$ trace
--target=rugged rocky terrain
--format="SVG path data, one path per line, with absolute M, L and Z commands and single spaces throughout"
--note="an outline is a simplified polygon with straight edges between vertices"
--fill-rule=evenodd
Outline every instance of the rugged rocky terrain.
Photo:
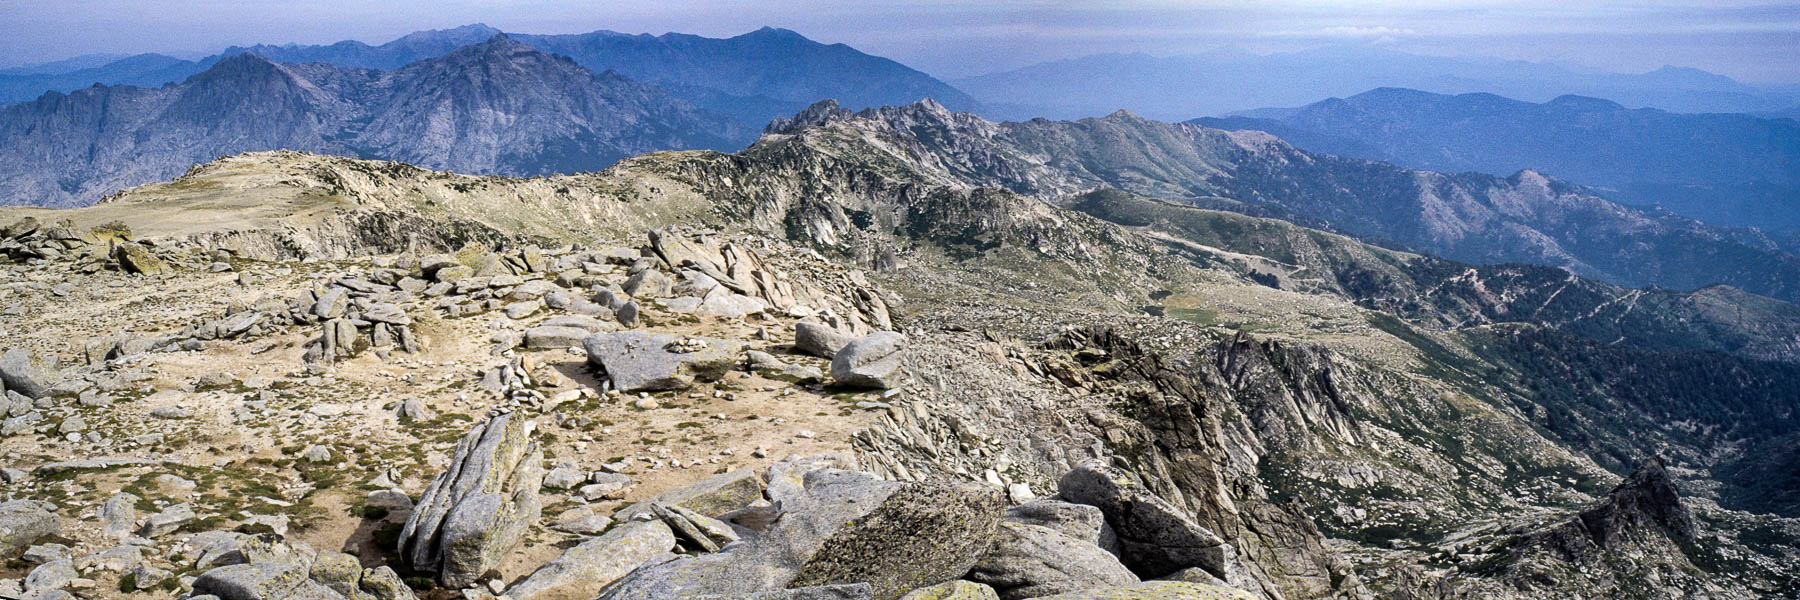
M 1531 170 L 1503 178 L 1471 173 L 1451 174 L 1410 170 L 1382 163 L 1305 152 L 1269 135 L 1150 121 L 1122 111 L 1097 119 L 994 123 L 929 102 L 853 113 L 824 102 L 769 128 L 777 134 L 799 126 L 805 141 L 856 161 L 916 163 L 931 181 L 1004 188 L 1051 202 L 1097 187 L 1110 187 L 1154 198 L 1281 219 L 1352 235 L 1370 242 L 1476 263 L 1516 262 L 1551 265 L 1622 285 L 1689 289 L 1720 283 L 1783 300 L 1800 299 L 1800 256 L 1758 230 L 1714 227 L 1689 219 L 1645 212 L 1608 201 L 1577 186 Z
M 1384 249 L 1292 224 L 1088 189 L 1065 171 L 1015 172 L 981 143 L 998 126 L 960 116 L 965 127 L 901 137 L 874 119 L 799 117 L 741 153 L 675 152 L 634 156 L 600 173 L 536 178 L 460 175 L 398 164 L 287 152 L 234 155 L 79 210 L 1 209 L 1 367 L 8 396 L 4 521 L 14 595 L 39 597 L 578 598 L 1756 598 L 1800 595 L 1800 509 L 1791 479 L 1799 384 L 1792 305 L 1732 290 L 1632 291 L 1549 268 L 1478 267 Z M 1054 202 L 977 181 L 996 173 L 1069 191 Z

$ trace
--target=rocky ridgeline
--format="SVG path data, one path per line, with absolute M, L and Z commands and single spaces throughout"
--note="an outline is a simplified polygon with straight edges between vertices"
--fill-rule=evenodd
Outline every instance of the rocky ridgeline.
M 92 274 L 101 271 L 114 271 L 160 277 L 175 268 L 194 268 L 215 270 L 230 270 L 228 251 L 209 255 L 197 247 L 189 246 L 176 251 L 160 248 L 148 242 L 134 241 L 131 229 L 123 223 L 115 221 L 94 227 L 85 232 L 80 231 L 72 221 L 66 220 L 47 226 L 34 217 L 25 217 L 0 229 L 0 260 L 27 265 L 64 264 L 73 271 Z

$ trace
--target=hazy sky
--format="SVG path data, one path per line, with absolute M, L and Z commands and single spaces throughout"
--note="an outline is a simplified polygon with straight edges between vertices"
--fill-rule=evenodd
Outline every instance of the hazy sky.
M 592 0 L 0 0 L 0 65 L 34 63 L 94 52 L 127 53 L 154 51 L 195 57 L 227 46 L 260 43 L 327 43 L 349 38 L 377 44 L 411 31 L 482 22 L 511 32 L 570 33 L 607 29 L 632 33 L 680 31 L 711 36 L 731 36 L 765 25 L 783 26 L 824 42 L 842 42 L 949 79 L 1056 59 L 1112 51 L 1182 54 L 1229 46 L 1261 52 L 1299 49 L 1334 43 L 1382 44 L 1417 53 L 1514 58 L 1641 73 L 1666 64 L 1697 67 L 1752 82 L 1800 82 L 1800 0 L 1640 0 L 1619 2 L 1576 0 L 1146 0 L 1123 2 L 944 0 L 779 1 L 775 0 Z

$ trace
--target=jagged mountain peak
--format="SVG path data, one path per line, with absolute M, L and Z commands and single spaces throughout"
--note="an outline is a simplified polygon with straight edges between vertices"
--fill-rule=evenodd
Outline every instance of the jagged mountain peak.
M 764 132 L 768 134 L 789 134 L 808 127 L 818 126 L 833 121 L 851 118 L 855 113 L 841 107 L 836 100 L 827 98 L 814 103 L 792 116 L 774 119 L 766 126 Z
M 1581 513 L 1579 518 L 1598 547 L 1609 547 L 1615 540 L 1646 527 L 1657 527 L 1675 540 L 1693 540 L 1696 533 L 1692 516 L 1682 502 L 1678 491 L 1662 457 L 1653 457 L 1642 462 L 1635 471 L 1614 488 L 1601 503 Z
M 259 54 L 251 52 L 242 52 L 222 59 L 206 70 L 190 78 L 189 82 L 233 76 L 258 75 L 280 75 L 286 73 L 281 65 Z
M 1126 109 L 1119 109 L 1103 117 L 1103 120 L 1112 121 L 1135 122 L 1146 121 L 1148 120 Z

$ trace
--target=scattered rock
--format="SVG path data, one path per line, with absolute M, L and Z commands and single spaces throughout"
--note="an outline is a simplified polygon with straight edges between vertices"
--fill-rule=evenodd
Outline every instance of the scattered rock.
M 402 490 L 396 489 L 374 490 L 367 495 L 365 502 L 367 506 L 385 509 L 392 511 L 405 511 L 413 508 L 415 502 Z
M 546 325 L 531 328 L 524 331 L 523 344 L 528 349 L 556 349 L 582 346 L 583 339 L 591 334 L 591 330 L 575 327 Z

